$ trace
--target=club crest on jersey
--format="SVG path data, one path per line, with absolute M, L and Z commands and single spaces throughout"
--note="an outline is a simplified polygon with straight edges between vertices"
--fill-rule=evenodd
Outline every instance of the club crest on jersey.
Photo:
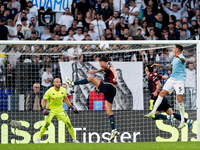
M 53 95 L 55 95 L 54 92 Z
M 63 94 L 63 92 L 60 93 Z
M 54 100 L 54 98 L 51 99 Z

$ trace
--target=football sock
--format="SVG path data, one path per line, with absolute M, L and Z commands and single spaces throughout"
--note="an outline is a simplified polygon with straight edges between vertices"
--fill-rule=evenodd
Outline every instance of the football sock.
M 152 112 L 154 115 L 156 111 L 160 105 L 163 99 L 163 97 L 159 96 L 158 97 L 155 103 L 153 108 Z
M 114 130 L 115 130 L 115 120 L 114 115 L 110 115 L 109 117 L 110 121 L 111 129 Z
M 75 80 L 74 85 L 85 84 L 89 83 L 87 79 L 81 79 L 83 80 L 76 81 Z
M 158 119 L 167 120 L 167 115 L 159 114 L 155 115 L 155 118 L 152 119 L 156 120 L 160 120 Z
M 181 120 L 181 115 L 177 113 L 172 114 L 175 116 L 173 117 L 179 120 Z M 189 119 L 184 118 L 184 120 L 187 124 L 187 120 Z
M 184 115 L 185 111 L 184 107 L 184 103 L 182 102 L 183 103 L 179 103 L 180 111 L 181 118 L 181 122 L 184 122 Z

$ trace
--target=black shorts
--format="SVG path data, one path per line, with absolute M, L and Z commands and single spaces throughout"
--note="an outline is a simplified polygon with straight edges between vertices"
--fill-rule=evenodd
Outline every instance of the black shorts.
M 115 96 L 116 94 L 116 89 L 113 85 L 104 83 L 101 81 L 100 80 L 99 88 L 98 86 L 99 91 L 103 93 L 104 95 L 104 96 L 108 102 L 112 104 Z
M 158 111 L 162 111 L 166 112 L 167 110 L 167 109 L 171 108 L 171 106 L 168 101 L 166 97 L 164 97 L 161 104 L 160 105 L 157 110 Z M 155 103 L 157 98 L 158 97 L 154 98 L 154 105 Z

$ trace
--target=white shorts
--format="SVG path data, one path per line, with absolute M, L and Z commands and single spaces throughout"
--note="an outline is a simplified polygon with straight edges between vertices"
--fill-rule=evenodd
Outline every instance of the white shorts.
M 168 91 L 169 95 L 170 94 L 174 91 L 172 90 L 175 90 L 177 95 L 183 95 L 185 91 L 185 82 L 183 81 L 176 81 L 169 78 L 165 84 L 164 85 L 163 89 L 167 91 Z

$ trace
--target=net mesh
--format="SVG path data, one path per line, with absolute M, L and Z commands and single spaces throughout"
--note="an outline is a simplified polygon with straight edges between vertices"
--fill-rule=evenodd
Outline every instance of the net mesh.
M 151 95 L 149 88 L 148 79 L 145 70 L 145 66 L 149 64 L 158 63 L 166 66 L 170 65 L 173 58 L 173 49 L 174 45 L 167 44 L 137 45 L 110 45 L 107 50 L 100 50 L 98 45 L 5 45 L 1 45 L 1 67 L 0 78 L 1 85 L 0 110 L 1 116 L 0 123 L 6 125 L 1 128 L 1 143 L 14 143 L 15 138 L 18 143 L 28 143 L 36 142 L 39 132 L 40 127 L 44 124 L 42 110 L 40 102 L 44 94 L 49 87 L 53 86 L 51 78 L 60 78 L 64 84 L 66 75 L 72 80 L 75 81 L 91 76 L 87 71 L 92 69 L 96 70 L 100 68 L 98 60 L 103 56 L 107 57 L 115 67 L 118 78 L 117 93 L 113 105 L 113 110 L 116 120 L 116 127 L 120 133 L 114 142 L 129 142 L 162 141 L 189 141 L 196 140 L 197 127 L 196 120 L 196 45 L 189 44 L 185 44 L 183 54 L 186 58 L 186 74 L 187 72 L 184 101 L 186 112 L 186 116 L 195 121 L 192 132 L 188 132 L 187 126 L 180 131 L 176 128 L 180 122 L 175 120 L 175 128 L 170 126 L 169 120 L 154 120 L 143 118 L 149 112 Z M 69 98 L 80 111 L 79 115 L 75 115 L 72 111 L 68 111 L 67 105 L 63 103 L 63 107 L 67 112 L 76 131 L 77 139 L 81 142 L 108 142 L 110 134 L 110 127 L 108 118 L 105 112 L 105 108 L 104 95 L 98 92 L 93 83 L 76 86 L 73 89 L 67 88 Z M 47 132 L 42 138 L 42 142 L 71 142 L 72 140 L 64 124 L 60 121 L 54 118 Z M 166 96 L 174 112 L 179 113 L 179 107 L 174 92 Z M 22 125 L 21 129 L 15 131 L 10 125 L 10 120 L 17 120 L 21 121 Z M 165 70 L 161 67 L 155 67 L 154 72 L 158 74 L 165 75 L 170 77 L 171 71 Z M 104 73 L 97 73 L 95 77 L 103 81 Z M 45 73 L 50 66 L 50 72 L 47 76 Z M 161 80 L 162 86 L 165 84 L 166 80 Z M 41 89 L 33 89 L 38 85 Z M 49 78 L 49 83 L 44 81 Z M 37 97 L 33 92 L 38 92 Z

